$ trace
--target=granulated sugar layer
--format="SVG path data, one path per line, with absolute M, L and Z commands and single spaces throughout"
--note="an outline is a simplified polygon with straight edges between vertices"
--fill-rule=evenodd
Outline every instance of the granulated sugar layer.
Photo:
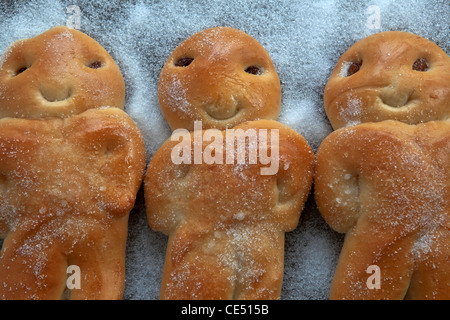
M 126 100 L 125 109 L 142 130 L 146 143 L 148 160 L 170 135 L 170 130 L 159 110 L 156 91 L 159 74 L 166 59 L 180 42 L 191 35 L 206 28 L 217 26 L 229 26 L 243 30 L 259 41 L 271 56 L 281 80 L 282 98 L 280 121 L 294 128 L 306 138 L 315 151 L 332 129 L 323 110 L 322 96 L 325 84 L 340 55 L 355 42 L 375 32 L 396 30 L 412 32 L 435 42 L 449 54 L 450 49 L 449 36 L 450 6 L 446 0 L 434 1 L 403 1 L 375 0 L 368 3 L 364 1 L 243 1 L 197 1 L 193 2 L 175 1 L 73 1 L 1 1 L 0 6 L 0 52 L 4 52 L 13 41 L 37 35 L 54 26 L 70 24 L 97 40 L 113 57 L 122 71 L 126 85 Z M 343 237 L 330 229 L 320 216 L 311 196 L 296 230 L 286 235 L 285 271 L 282 299 L 326 299 L 342 243 Z M 158 299 L 167 237 L 152 231 L 147 225 L 143 195 L 140 191 L 130 218 L 127 252 L 127 266 L 125 299 Z

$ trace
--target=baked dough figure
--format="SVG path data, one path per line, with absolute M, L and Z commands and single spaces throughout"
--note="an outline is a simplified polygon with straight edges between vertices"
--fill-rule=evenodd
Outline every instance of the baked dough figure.
M 15 42 L 0 59 L 0 235 L 4 240 L 0 260 L 0 299 L 121 299 L 124 287 L 124 271 L 128 215 L 133 206 L 145 170 L 145 149 L 140 130 L 123 110 L 124 98 L 124 82 L 118 67 L 106 51 L 95 41 L 81 32 L 63 27 L 56 27 L 33 38 Z M 79 278 L 68 279 L 78 271 Z M 68 282 L 76 287 L 68 291 Z
M 192 128 L 194 120 L 201 120 L 205 130 L 200 132 L 204 140 L 209 128 L 215 128 L 216 135 L 214 152 L 208 140 L 200 145 L 203 155 L 212 153 L 224 164 L 207 162 L 174 164 L 172 154 L 180 140 L 167 140 L 151 159 L 144 181 L 145 198 L 149 224 L 153 229 L 169 235 L 168 244 L 160 294 L 160 299 L 279 299 L 283 276 L 284 254 L 284 233 L 295 228 L 312 184 L 314 154 L 304 138 L 292 129 L 274 120 L 245 121 L 235 126 L 241 115 L 258 115 L 249 109 L 255 107 L 244 100 L 240 114 L 220 121 L 204 118 L 205 112 L 199 100 L 187 101 L 184 105 L 193 107 L 166 118 L 172 128 Z M 176 49 L 163 68 L 160 88 L 164 91 L 162 95 L 166 97 L 166 79 L 192 79 L 182 80 L 182 86 L 173 91 L 170 100 L 183 102 L 190 92 L 199 92 L 194 98 L 214 104 L 206 106 L 212 110 L 234 110 L 234 104 L 222 104 L 223 101 L 234 101 L 234 97 L 252 96 L 261 105 L 261 116 L 271 118 L 278 115 L 279 79 L 267 54 L 260 44 L 243 32 L 235 29 L 222 27 L 205 30 L 189 38 Z M 245 151 L 248 158 L 253 147 L 262 150 L 267 145 L 269 154 L 279 153 L 279 171 L 270 175 L 261 175 L 261 169 L 267 167 L 259 161 L 255 163 L 238 163 L 238 156 Z M 227 148 L 227 135 L 224 129 L 229 126 L 244 135 L 253 129 L 258 135 L 257 144 L 246 141 L 245 147 Z M 194 137 L 200 133 L 185 130 L 183 141 L 188 141 L 192 160 L 198 144 Z M 196 57 L 189 65 L 176 69 L 173 64 L 178 57 Z M 250 74 L 244 71 L 251 65 L 262 67 L 263 73 Z M 272 143 L 271 130 L 279 130 L 279 143 Z M 260 133 L 267 129 L 268 142 L 261 146 Z M 226 162 L 228 152 L 235 152 L 234 163 Z M 200 74 L 209 70 L 208 79 L 202 80 Z M 219 143 L 217 134 L 224 137 Z M 193 117 L 184 117 L 188 113 Z
M 420 37 L 402 32 L 386 32 L 373 35 L 357 43 L 340 58 L 327 86 L 340 107 L 339 113 L 331 112 L 329 118 L 334 128 L 340 128 L 329 135 L 322 143 L 317 153 L 317 163 L 315 181 L 315 197 L 320 212 L 332 228 L 346 235 L 330 292 L 330 299 L 450 299 L 450 128 L 448 99 L 450 91 L 450 58 L 436 45 Z M 392 99 L 402 97 L 405 92 L 409 92 L 409 103 L 405 106 L 383 106 L 371 95 L 385 90 L 392 90 Z M 344 61 L 349 61 L 357 55 L 363 63 L 354 75 L 341 74 L 340 69 Z M 357 99 L 359 113 L 349 110 L 355 107 L 353 99 Z M 427 64 L 427 68 L 416 68 L 419 60 Z M 328 104 L 327 112 L 337 106 Z M 340 114 L 353 115 L 346 120 Z M 368 122 L 351 126 L 355 122 Z M 383 120 L 390 117 L 395 120 Z

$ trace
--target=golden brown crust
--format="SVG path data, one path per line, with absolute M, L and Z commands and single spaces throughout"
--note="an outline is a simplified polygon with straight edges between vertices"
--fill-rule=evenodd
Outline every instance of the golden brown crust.
M 65 117 L 75 114 L 79 114 L 88 109 L 107 106 L 123 109 L 125 97 L 125 84 L 118 66 L 104 48 L 88 35 L 74 29 L 61 26 L 51 29 L 33 38 L 17 41 L 9 47 L 0 59 L 0 118 L 12 117 L 36 119 L 50 117 Z
M 389 31 L 375 34 L 360 40 L 348 49 L 339 59 L 327 83 L 324 93 L 324 104 L 327 115 L 334 129 L 366 122 L 389 120 L 396 120 L 410 124 L 416 124 L 429 121 L 450 119 L 450 57 L 434 43 L 419 36 L 407 32 Z
M 232 127 L 245 121 L 261 119 L 277 119 L 280 110 L 281 96 L 280 82 L 277 73 L 269 55 L 259 42 L 242 31 L 227 27 L 215 27 L 198 32 L 182 42 L 173 52 L 167 60 L 161 72 L 158 88 L 158 95 L 160 107 L 165 118 L 172 129 L 183 128 L 193 131 L 193 124 L 195 120 L 201 120 L 205 129 L 214 128 L 222 130 Z M 194 59 L 186 66 L 176 66 L 184 58 Z
M 449 240 L 450 220 L 450 196 L 449 192 L 450 180 L 450 121 L 439 121 L 416 125 L 409 125 L 396 121 L 374 122 L 336 130 L 325 139 L 318 150 L 315 183 L 315 197 L 320 212 L 332 228 L 339 232 L 347 233 L 332 285 L 330 299 L 401 299 L 405 297 L 423 299 L 450 299 L 450 286 L 448 279 L 450 272 L 450 244 Z M 379 266 L 381 274 L 380 289 L 369 289 L 367 268 L 372 265 Z
M 144 182 L 144 191 L 149 224 L 155 230 L 164 232 L 169 238 L 161 290 L 161 299 L 278 299 L 280 294 L 283 274 L 284 232 L 293 230 L 297 225 L 300 213 L 311 188 L 314 162 L 314 154 L 304 138 L 292 129 L 272 120 L 248 121 L 232 129 L 242 129 L 244 133 L 249 129 L 260 129 L 279 130 L 279 171 L 272 175 L 261 175 L 260 168 L 267 166 L 260 163 L 226 164 L 226 131 L 217 131 L 223 136 L 224 164 L 174 164 L 171 160 L 172 151 L 179 141 L 166 141 L 150 160 Z M 192 144 L 192 153 L 195 132 L 186 132 Z M 203 153 L 210 143 L 203 143 Z
M 145 146 L 140 131 L 128 115 L 118 108 L 90 109 L 89 111 L 65 119 L 37 120 L 7 118 L 0 120 L 0 219 L 1 234 L 5 236 L 0 263 L 0 299 L 59 299 L 63 295 L 67 277 L 66 269 L 68 265 L 78 265 L 81 270 L 81 289 L 72 290 L 70 299 L 121 299 L 124 286 L 124 268 L 128 215 L 131 210 L 144 173 L 145 163 Z

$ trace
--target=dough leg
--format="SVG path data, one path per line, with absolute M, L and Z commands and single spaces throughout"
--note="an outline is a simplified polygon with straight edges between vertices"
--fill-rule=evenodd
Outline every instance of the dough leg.
M 447 229 L 441 229 L 431 234 L 427 234 L 416 243 L 414 250 L 418 260 L 417 267 L 413 275 L 406 299 L 427 300 L 431 299 L 442 300 L 450 300 L 450 231 Z
M 239 280 L 236 286 L 234 298 L 244 300 L 254 300 L 258 299 L 271 300 L 280 298 L 282 285 L 284 262 L 284 232 L 276 231 L 272 232 L 262 231 L 255 227 L 255 230 L 242 229 L 242 234 L 235 239 L 236 250 L 239 264 L 238 276 Z
M 23 300 L 48 300 L 61 299 L 66 285 L 66 279 L 67 259 L 62 250 L 60 244 L 51 244 L 44 239 L 38 241 L 38 237 L 29 237 L 29 234 L 14 233 L 10 233 L 4 242 L 0 262 L 0 299 Z
M 98 230 L 92 231 L 96 234 L 90 236 L 88 241 L 80 242 L 68 257 L 68 265 L 75 265 L 79 267 L 81 281 L 79 289 L 72 289 L 70 293 L 70 300 L 77 300 L 85 299 L 90 300 L 117 300 L 122 298 L 124 289 L 125 278 L 125 257 L 127 230 L 127 223 L 128 217 L 126 216 L 119 220 L 115 221 L 106 230 L 100 231 Z
M 192 242 L 187 239 L 195 238 L 195 235 L 189 235 L 177 233 L 169 239 L 160 295 L 160 299 L 177 299 L 181 300 L 188 299 L 210 300 L 230 299 L 232 298 L 236 276 L 234 271 L 235 267 L 234 253 L 230 250 L 229 239 L 223 233 L 217 232 L 218 238 L 213 235 L 204 237 L 199 237 Z
M 11 233 L 5 239 L 0 260 L 0 299 L 27 299 L 52 300 L 68 298 L 73 299 L 120 299 L 123 293 L 125 254 L 125 246 L 127 233 L 126 216 L 102 228 L 100 223 L 95 224 L 100 228 L 92 230 L 82 230 L 65 225 L 63 228 L 51 229 L 51 223 L 42 225 L 35 231 Z M 79 286 L 69 291 L 67 287 L 68 280 L 74 284 L 78 282 Z M 77 266 L 78 270 L 72 273 L 68 271 L 68 266 Z M 72 282 L 71 276 L 79 272 L 79 278 Z M 64 233 L 60 230 L 69 230 L 73 233 Z
M 233 228 L 217 231 L 213 231 L 209 234 L 199 233 L 192 233 L 185 228 L 180 228 L 169 240 L 160 298 L 165 299 L 198 299 L 202 300 L 211 299 L 231 299 L 235 300 L 254 299 L 276 299 L 280 297 L 283 273 L 284 259 L 284 232 L 275 231 L 271 228 L 265 228 L 259 225 L 254 227 L 240 226 Z
M 365 299 L 403 299 L 407 291 L 414 266 L 414 262 L 411 254 L 414 238 L 414 234 L 403 236 L 397 236 L 394 230 L 366 226 L 363 228 L 356 228 L 347 233 L 335 273 L 330 294 L 330 299 L 354 299 L 358 300 Z M 380 286 L 377 290 L 377 280 Z

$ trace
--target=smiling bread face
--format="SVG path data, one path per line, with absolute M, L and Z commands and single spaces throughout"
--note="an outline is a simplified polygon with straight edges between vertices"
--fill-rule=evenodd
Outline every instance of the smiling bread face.
M 365 122 L 374 122 L 386 120 L 395 120 L 410 124 L 415 124 L 435 120 L 444 120 L 450 117 L 450 57 L 439 47 L 434 43 L 419 36 L 406 32 L 390 31 L 375 34 L 361 40 L 348 49 L 340 58 L 325 88 L 324 97 L 324 104 L 327 115 L 334 129 Z
M 281 98 L 280 81 L 270 56 L 258 41 L 242 31 L 227 27 L 218 27 L 205 30 L 195 34 L 184 41 L 176 48 L 167 60 L 160 75 L 158 90 L 159 103 L 163 114 L 172 129 L 182 128 L 193 130 L 194 121 L 201 120 L 204 128 L 226 129 L 248 120 L 267 119 L 277 119 L 280 110 Z
M 85 34 L 79 31 L 61 26 L 51 29 L 33 38 L 17 41 L 10 46 L 0 59 L 0 118 L 11 117 L 35 119 L 49 117 L 65 117 L 82 112 L 89 109 L 105 106 L 124 108 L 125 86 L 120 70 L 111 57 L 100 44 Z

